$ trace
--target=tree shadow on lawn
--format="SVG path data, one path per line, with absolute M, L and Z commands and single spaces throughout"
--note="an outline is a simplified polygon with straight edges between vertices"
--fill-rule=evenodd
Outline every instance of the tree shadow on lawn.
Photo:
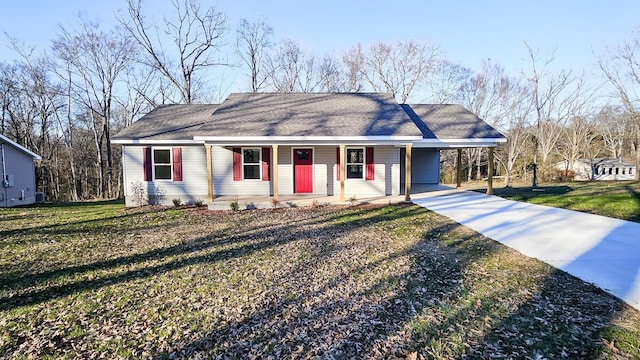
M 155 249 L 145 252 L 87 264 L 62 268 L 16 278 L 4 279 L 0 285 L 5 289 L 13 289 L 17 294 L 0 299 L 0 310 L 8 310 L 16 307 L 27 306 L 85 291 L 169 272 L 190 265 L 227 260 L 234 257 L 241 257 L 279 243 L 284 239 L 271 239 L 270 235 L 275 231 L 271 227 L 258 231 L 253 230 L 243 234 L 235 233 L 227 234 L 223 231 L 172 246 Z M 58 285 L 50 285 L 38 290 L 28 290 L 41 284 L 55 283 L 58 279 L 76 276 L 82 276 L 88 273 L 98 271 L 108 271 L 124 266 L 129 267 L 142 264 L 151 261 L 164 261 L 158 265 L 146 266 L 116 275 L 106 276 L 88 280 L 80 280 Z M 287 232 L 291 235 L 283 241 L 295 240 L 294 236 L 299 235 L 293 223 L 283 226 L 279 226 L 278 230 Z M 230 244 L 242 245 L 197 256 L 188 257 L 189 255 Z M 257 239 L 264 239 L 256 243 L 251 242 Z
M 640 192 L 635 189 L 631 186 L 627 184 L 624 188 L 632 197 L 635 201 L 639 208 L 640 208 Z M 640 211 L 637 212 L 631 215 L 627 220 L 636 222 L 640 222 Z
M 600 332 L 613 318 L 621 302 L 600 290 L 549 266 L 526 258 L 494 241 L 475 233 L 457 233 L 462 227 L 453 221 L 431 228 L 428 223 L 419 224 L 427 231 L 412 246 L 393 252 L 378 260 L 339 272 L 336 276 L 319 281 L 312 276 L 345 247 L 334 240 L 317 251 L 318 258 L 300 264 L 282 277 L 281 285 L 270 289 L 274 295 L 241 318 L 225 319 L 211 325 L 210 332 L 195 340 L 175 343 L 173 348 L 155 355 L 159 358 L 174 356 L 192 358 L 219 356 L 235 357 L 272 356 L 276 357 L 369 358 L 405 357 L 415 352 L 423 357 L 447 358 L 504 356 L 508 358 L 534 358 L 539 355 L 549 358 L 577 356 L 581 358 L 599 358 L 601 350 Z M 364 287 L 358 287 L 358 277 L 385 271 L 384 266 L 393 266 L 397 260 L 406 257 L 410 259 L 409 268 L 376 279 Z M 383 219 L 373 216 L 370 220 L 379 224 L 393 219 L 387 216 Z M 303 292 L 300 285 L 316 280 L 309 285 L 314 291 Z
M 570 193 L 576 190 L 572 187 L 567 185 L 546 185 L 536 188 L 535 190 L 530 187 L 524 187 L 520 186 L 516 187 L 504 187 L 502 188 L 498 187 L 493 189 L 494 195 L 508 198 L 527 199 L 549 195 L 561 195 Z M 486 189 L 472 189 L 477 192 L 485 193 Z
M 274 246 L 278 246 L 288 242 L 308 238 L 312 234 L 307 234 L 293 220 L 270 227 L 241 227 L 231 230 L 227 229 L 192 240 L 167 247 L 150 250 L 145 252 L 82 265 L 70 266 L 54 270 L 20 276 L 11 276 L 5 273 L 0 280 L 0 286 L 6 290 L 13 290 L 15 294 L 0 298 L 0 310 L 8 310 L 16 307 L 27 306 L 85 291 L 169 272 L 191 265 L 223 261 L 248 255 Z M 106 272 L 124 266 L 128 268 L 151 261 L 163 262 L 152 266 L 144 266 L 116 275 L 103 276 L 86 280 L 73 280 L 69 283 L 54 285 L 59 279 L 71 277 L 82 277 L 86 274 L 99 271 Z M 305 223 L 311 224 L 324 222 L 332 223 L 342 216 L 322 217 L 319 212 L 306 219 Z M 375 218 L 369 219 L 365 217 L 356 222 L 349 223 L 349 227 L 363 226 L 378 220 Z M 232 246 L 228 249 L 220 249 L 197 256 L 190 255 L 224 246 Z M 371 213 L 366 208 L 353 214 L 357 217 Z M 44 227 L 45 231 L 60 234 L 70 230 L 52 230 L 48 227 Z M 122 218 L 117 216 L 92 221 L 102 222 Z M 129 230 L 153 230 L 153 225 Z M 38 287 L 43 284 L 49 284 L 42 289 L 34 290 L 29 288 Z M 78 224 L 93 222 L 88 220 L 77 222 Z M 244 214 L 237 213 L 241 222 Z M 380 219 L 398 214 L 393 215 L 381 215 Z M 260 216 L 257 212 L 252 216 Z M 123 218 L 133 214 L 126 214 Z M 275 234 L 281 235 L 275 238 Z
M 12 297 L 0 299 L 0 310 L 40 303 L 76 293 L 162 274 L 191 265 L 212 263 L 242 258 L 260 251 L 289 244 L 309 245 L 304 240 L 312 240 L 310 252 L 316 255 L 301 260 L 282 259 L 286 262 L 298 261 L 289 271 L 279 274 L 270 294 L 252 304 L 254 310 L 239 317 L 222 317 L 172 344 L 170 349 L 158 349 L 154 357 L 192 357 L 218 355 L 225 357 L 277 356 L 282 357 L 373 358 L 403 356 L 416 352 L 426 357 L 458 358 L 463 355 L 483 357 L 499 353 L 534 357 L 538 353 L 550 358 L 560 358 L 564 349 L 580 349 L 583 358 L 595 358 L 600 347 L 598 331 L 612 319 L 619 301 L 563 273 L 551 270 L 531 272 L 526 265 L 506 266 L 514 252 L 491 240 L 474 233 L 449 220 L 434 221 L 431 216 L 414 221 L 414 216 L 431 212 L 415 207 L 385 208 L 377 213 L 370 208 L 309 218 L 300 223 L 282 223 L 272 227 L 208 235 L 172 247 L 66 269 L 34 276 L 32 283 L 44 283 L 69 274 L 81 275 L 94 270 L 108 271 L 122 266 L 141 265 L 136 269 L 95 279 L 84 280 L 32 290 L 25 288 Z M 380 227 L 399 238 L 414 236 L 408 246 L 362 248 L 360 253 L 346 253 L 355 257 L 353 262 L 334 263 L 340 269 L 326 274 L 325 268 L 341 254 L 363 244 L 360 239 L 349 237 L 361 230 L 369 230 L 370 239 L 380 238 L 384 246 L 386 233 L 374 231 Z M 416 236 L 395 224 L 402 218 L 418 228 Z M 385 252 L 383 256 L 366 260 L 368 250 Z M 325 224 L 310 233 L 303 224 Z M 144 264 L 150 260 L 164 261 L 159 264 Z M 535 280 L 538 285 L 531 287 L 526 284 Z M 222 244 L 235 247 L 218 249 Z M 591 306 L 594 301 L 604 305 Z

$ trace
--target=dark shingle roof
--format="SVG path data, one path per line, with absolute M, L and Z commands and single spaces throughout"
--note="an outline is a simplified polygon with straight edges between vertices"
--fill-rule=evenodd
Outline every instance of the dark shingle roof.
M 210 104 L 205 105 L 197 104 L 191 104 L 187 105 L 161 105 L 145 115 L 139 120 L 116 134 L 112 139 L 119 140 L 192 140 L 194 135 L 199 135 L 198 129 L 201 125 L 210 120 L 213 113 L 218 105 Z
M 230 95 L 221 105 L 163 105 L 148 113 L 135 123 L 119 132 L 112 139 L 116 141 L 189 141 L 196 136 L 227 137 L 266 136 L 302 137 L 395 136 L 421 137 L 425 139 L 488 139 L 505 138 L 499 132 L 460 105 L 399 105 L 391 94 L 364 93 L 236 93 Z
M 236 93 L 229 96 L 218 108 L 209 121 L 200 127 L 199 133 L 204 136 L 421 136 L 420 132 L 414 125 L 412 121 L 397 103 L 392 94 L 340 93 Z
M 488 138 L 501 139 L 505 137 L 502 134 L 471 112 L 460 105 L 452 104 L 414 104 L 410 105 L 401 105 L 422 132 L 425 139 L 473 139 Z

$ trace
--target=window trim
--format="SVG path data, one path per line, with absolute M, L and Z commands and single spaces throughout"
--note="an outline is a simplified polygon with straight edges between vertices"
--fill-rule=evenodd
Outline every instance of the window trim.
M 366 147 L 345 147 L 345 181 L 356 180 L 366 180 Z M 348 150 L 361 150 L 363 155 L 363 162 L 359 163 L 348 162 Z M 362 175 L 359 177 L 349 177 L 348 166 L 351 165 L 358 165 L 362 166 Z
M 151 159 L 152 177 L 153 181 L 165 181 L 169 182 L 173 181 L 174 176 L 173 161 L 173 151 L 172 147 L 151 147 Z M 160 166 L 169 166 L 170 174 L 170 178 L 166 179 L 158 179 L 156 176 L 156 168 L 155 151 L 158 150 L 169 150 L 169 160 L 168 164 L 164 163 L 157 164 Z
M 262 178 L 262 147 L 241 147 L 241 154 L 240 152 L 241 157 L 240 161 L 241 171 L 241 181 L 263 181 Z M 257 163 L 251 163 L 245 164 L 244 155 L 244 150 L 259 150 Z M 254 179 L 249 179 L 245 178 L 245 165 L 256 166 L 258 167 L 258 178 Z

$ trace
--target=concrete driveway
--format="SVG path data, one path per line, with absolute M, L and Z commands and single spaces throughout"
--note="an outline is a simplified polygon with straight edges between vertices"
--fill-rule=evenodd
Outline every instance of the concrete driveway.
M 525 255 L 536 258 L 597 286 L 640 310 L 640 224 L 601 216 L 513 201 L 469 191 L 439 187 L 431 191 L 412 195 L 412 201 L 416 204 L 443 215 L 484 235 L 517 250 Z

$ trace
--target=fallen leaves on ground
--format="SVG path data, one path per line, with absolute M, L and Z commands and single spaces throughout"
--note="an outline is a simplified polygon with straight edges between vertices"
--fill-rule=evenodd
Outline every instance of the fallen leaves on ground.
M 309 358 L 338 359 L 371 358 L 443 359 L 466 358 L 592 358 L 604 355 L 624 357 L 640 356 L 632 343 L 622 350 L 617 339 L 603 339 L 602 332 L 614 323 L 625 335 L 639 334 L 638 313 L 597 289 L 541 263 L 525 257 L 440 216 L 415 206 L 360 206 L 220 212 L 191 209 L 123 209 L 113 216 L 60 224 L 33 226 L 0 218 L 0 232 L 11 235 L 0 252 L 0 355 L 4 357 L 107 358 Z M 629 322 L 617 319 L 622 309 Z

